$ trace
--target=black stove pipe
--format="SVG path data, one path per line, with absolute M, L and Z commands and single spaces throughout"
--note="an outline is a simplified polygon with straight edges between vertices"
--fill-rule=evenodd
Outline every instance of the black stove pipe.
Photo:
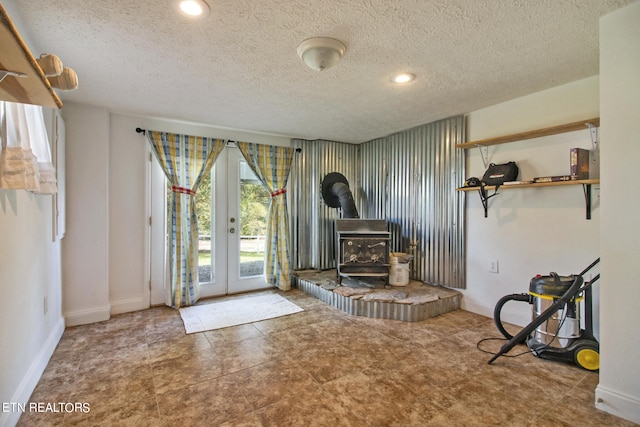
M 342 208 L 342 218 L 359 218 L 359 216 L 353 197 L 351 190 L 349 188 L 348 182 L 342 174 L 336 172 L 332 172 L 325 177 L 322 183 L 322 195 L 325 202 L 328 206 L 335 208 Z
M 339 182 L 332 185 L 331 191 L 339 200 L 340 205 L 342 209 L 343 218 L 359 218 L 359 216 L 353 197 L 352 193 L 349 188 L 349 186 L 343 183 Z

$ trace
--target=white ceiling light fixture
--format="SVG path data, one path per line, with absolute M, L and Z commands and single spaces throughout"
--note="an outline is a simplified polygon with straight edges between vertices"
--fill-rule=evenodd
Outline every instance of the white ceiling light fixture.
M 415 75 L 410 73 L 400 73 L 392 77 L 391 81 L 394 83 L 401 84 L 405 84 L 410 82 L 414 80 L 415 79 Z
M 338 40 L 332 38 L 322 37 L 310 38 L 305 40 L 298 46 L 297 51 L 298 55 L 308 67 L 316 71 L 323 71 L 333 66 L 338 63 L 346 51 L 346 46 Z
M 190 16 L 197 17 L 204 17 L 209 15 L 210 11 L 209 5 L 203 0 L 180 0 L 178 3 L 181 11 L 186 14 Z

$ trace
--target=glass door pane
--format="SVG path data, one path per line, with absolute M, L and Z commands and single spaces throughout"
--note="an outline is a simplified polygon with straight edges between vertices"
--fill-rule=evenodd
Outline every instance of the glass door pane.
M 211 173 L 204 177 L 198 190 L 196 197 L 196 202 L 199 234 L 198 259 L 199 283 L 209 283 L 213 281 L 214 274 L 213 267 L 214 265 L 212 261 L 215 256 L 215 247 L 212 243 L 214 235 L 212 225 L 214 221 L 212 205 L 213 200 L 212 193 L 212 175 L 216 172 L 213 168 Z
M 228 147 L 228 206 L 228 293 L 235 293 L 261 289 L 268 287 L 264 277 L 264 255 L 267 218 L 270 195 L 264 188 L 250 168 L 237 148 Z
M 240 241 L 240 277 L 246 277 L 264 275 L 265 242 L 268 210 L 270 199 L 269 193 L 259 181 L 246 162 L 242 160 L 240 164 L 240 222 L 241 226 Z

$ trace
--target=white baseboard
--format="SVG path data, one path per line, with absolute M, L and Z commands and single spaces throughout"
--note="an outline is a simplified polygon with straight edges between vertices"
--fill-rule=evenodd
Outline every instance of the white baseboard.
M 476 303 L 472 301 L 468 301 L 464 295 L 461 302 L 461 308 L 464 310 L 481 315 L 488 317 L 493 317 L 493 309 L 481 304 Z
M 519 326 L 525 326 L 531 322 L 531 305 L 521 302 L 519 305 L 526 306 L 527 312 L 513 310 L 509 310 L 506 304 L 503 308 L 501 314 L 501 320 L 504 322 Z M 462 309 L 494 319 L 493 318 L 495 306 L 491 306 L 491 307 L 466 300 L 463 296 L 462 303 Z
M 17 389 L 11 399 L 11 402 L 16 403 L 25 404 L 29 399 L 40 379 L 65 330 L 65 321 L 63 317 L 60 317 L 40 350 L 24 375 Z M 7 427 L 16 425 L 22 413 L 19 411 L 10 411 L 8 412 L 0 411 L 0 427 Z
M 640 424 L 640 401 L 638 397 L 626 395 L 626 394 L 597 385 L 595 392 L 595 396 L 596 400 L 595 404 L 596 408 L 603 411 L 638 424 Z
M 150 307 L 149 300 L 148 298 L 139 297 L 141 298 L 126 299 L 128 300 L 110 301 L 110 307 L 111 307 L 110 311 L 112 315 L 147 309 Z
M 97 308 L 64 313 L 63 314 L 67 326 L 75 326 L 99 322 L 109 320 L 111 312 L 110 304 L 105 307 Z

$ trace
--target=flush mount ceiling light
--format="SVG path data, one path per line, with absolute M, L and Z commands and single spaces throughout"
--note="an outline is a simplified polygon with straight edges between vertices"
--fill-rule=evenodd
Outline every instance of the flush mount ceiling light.
M 179 0 L 178 3 L 180 10 L 184 13 L 190 16 L 197 17 L 203 17 L 208 15 L 210 11 L 208 4 L 203 0 Z
M 415 75 L 410 73 L 401 73 L 392 77 L 391 81 L 394 83 L 401 84 L 408 83 L 414 80 L 415 79 Z
M 338 40 L 332 38 L 322 37 L 305 39 L 297 48 L 298 55 L 307 66 L 312 69 L 318 71 L 326 70 L 336 64 L 342 57 L 346 51 L 345 45 Z

